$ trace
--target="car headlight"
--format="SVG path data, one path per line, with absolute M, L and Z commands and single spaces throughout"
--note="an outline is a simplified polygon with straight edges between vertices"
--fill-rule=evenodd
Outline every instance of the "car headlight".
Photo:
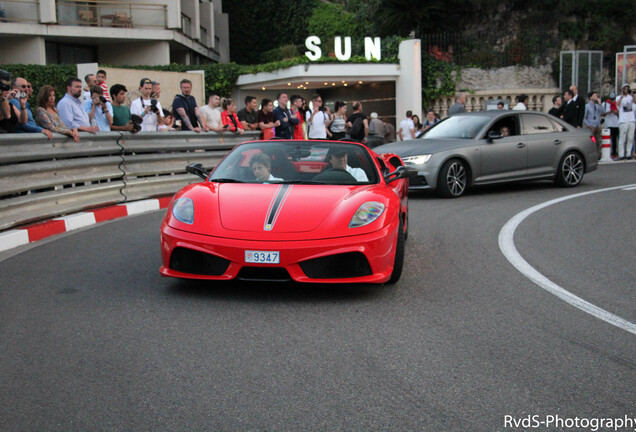
M 385 208 L 384 204 L 377 202 L 368 202 L 361 205 L 356 212 L 352 218 L 349 224 L 349 228 L 352 228 L 364 226 L 373 222 L 382 214 Z
M 175 202 L 172 208 L 172 213 L 175 218 L 181 222 L 188 224 L 193 224 L 194 220 L 194 205 L 192 199 L 188 198 L 178 198 Z
M 403 160 L 405 164 L 414 165 L 420 165 L 424 164 L 431 158 L 432 154 L 423 154 L 425 155 L 421 155 L 406 157 L 404 157 Z

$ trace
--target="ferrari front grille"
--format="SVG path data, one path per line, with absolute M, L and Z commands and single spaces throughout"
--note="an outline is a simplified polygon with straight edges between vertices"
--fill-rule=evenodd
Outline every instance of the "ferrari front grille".
M 229 260 L 211 254 L 180 247 L 176 247 L 172 253 L 170 261 L 170 269 L 184 273 L 200 275 L 217 276 L 224 274 L 230 264 Z
M 275 267 L 243 267 L 239 272 L 236 279 L 254 281 L 259 281 L 282 282 L 292 280 L 286 269 Z
M 372 274 L 371 268 L 364 254 L 357 252 L 350 252 L 322 257 L 305 261 L 300 263 L 300 267 L 309 278 L 316 279 L 327 279 L 350 278 L 368 276 Z

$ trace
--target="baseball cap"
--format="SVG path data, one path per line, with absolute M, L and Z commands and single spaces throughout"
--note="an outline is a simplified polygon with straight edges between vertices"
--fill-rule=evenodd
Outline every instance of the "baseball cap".
M 611 99 L 615 99 L 616 98 L 616 94 L 613 92 L 612 91 L 609 95 L 610 100 Z
M 622 87 L 620 88 L 630 87 L 630 84 L 628 83 L 623 83 Z
M 152 84 L 152 82 L 151 80 L 147 78 L 144 78 L 140 80 L 140 87 L 144 86 L 146 84 Z

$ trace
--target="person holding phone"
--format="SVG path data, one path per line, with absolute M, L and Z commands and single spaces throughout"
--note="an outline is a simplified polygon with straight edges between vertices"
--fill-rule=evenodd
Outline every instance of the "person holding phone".
M 634 101 L 629 83 L 624 83 L 621 89 L 621 93 L 616 100 L 616 104 L 618 108 L 619 116 L 618 124 L 619 130 L 618 155 L 619 159 L 622 160 L 630 159 L 633 151 L 634 151 L 634 135 L 636 127 L 636 119 L 634 115 Z
M 28 95 L 27 91 L 28 87 L 28 83 L 25 78 L 16 77 L 13 81 L 12 85 L 13 89 L 10 103 L 18 120 L 18 122 L 15 127 L 16 133 L 43 133 L 50 139 L 52 139 L 52 134 L 49 130 L 44 129 L 37 125 L 34 118 L 28 102 Z

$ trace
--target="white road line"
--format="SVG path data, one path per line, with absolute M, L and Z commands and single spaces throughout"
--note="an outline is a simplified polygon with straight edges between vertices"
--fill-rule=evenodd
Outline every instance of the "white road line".
M 636 190 L 636 187 L 628 187 L 626 188 L 622 189 L 626 191 Z
M 513 266 L 525 276 L 540 287 L 573 306 L 593 316 L 619 328 L 636 335 L 636 324 L 630 322 L 592 304 L 571 293 L 548 279 L 531 266 L 518 252 L 514 243 L 514 234 L 517 227 L 531 214 L 546 207 L 568 200 L 592 194 L 605 192 L 613 190 L 629 188 L 636 189 L 636 185 L 625 185 L 614 187 L 580 193 L 548 201 L 525 210 L 517 214 L 504 225 L 499 234 L 499 246 L 504 255 Z

